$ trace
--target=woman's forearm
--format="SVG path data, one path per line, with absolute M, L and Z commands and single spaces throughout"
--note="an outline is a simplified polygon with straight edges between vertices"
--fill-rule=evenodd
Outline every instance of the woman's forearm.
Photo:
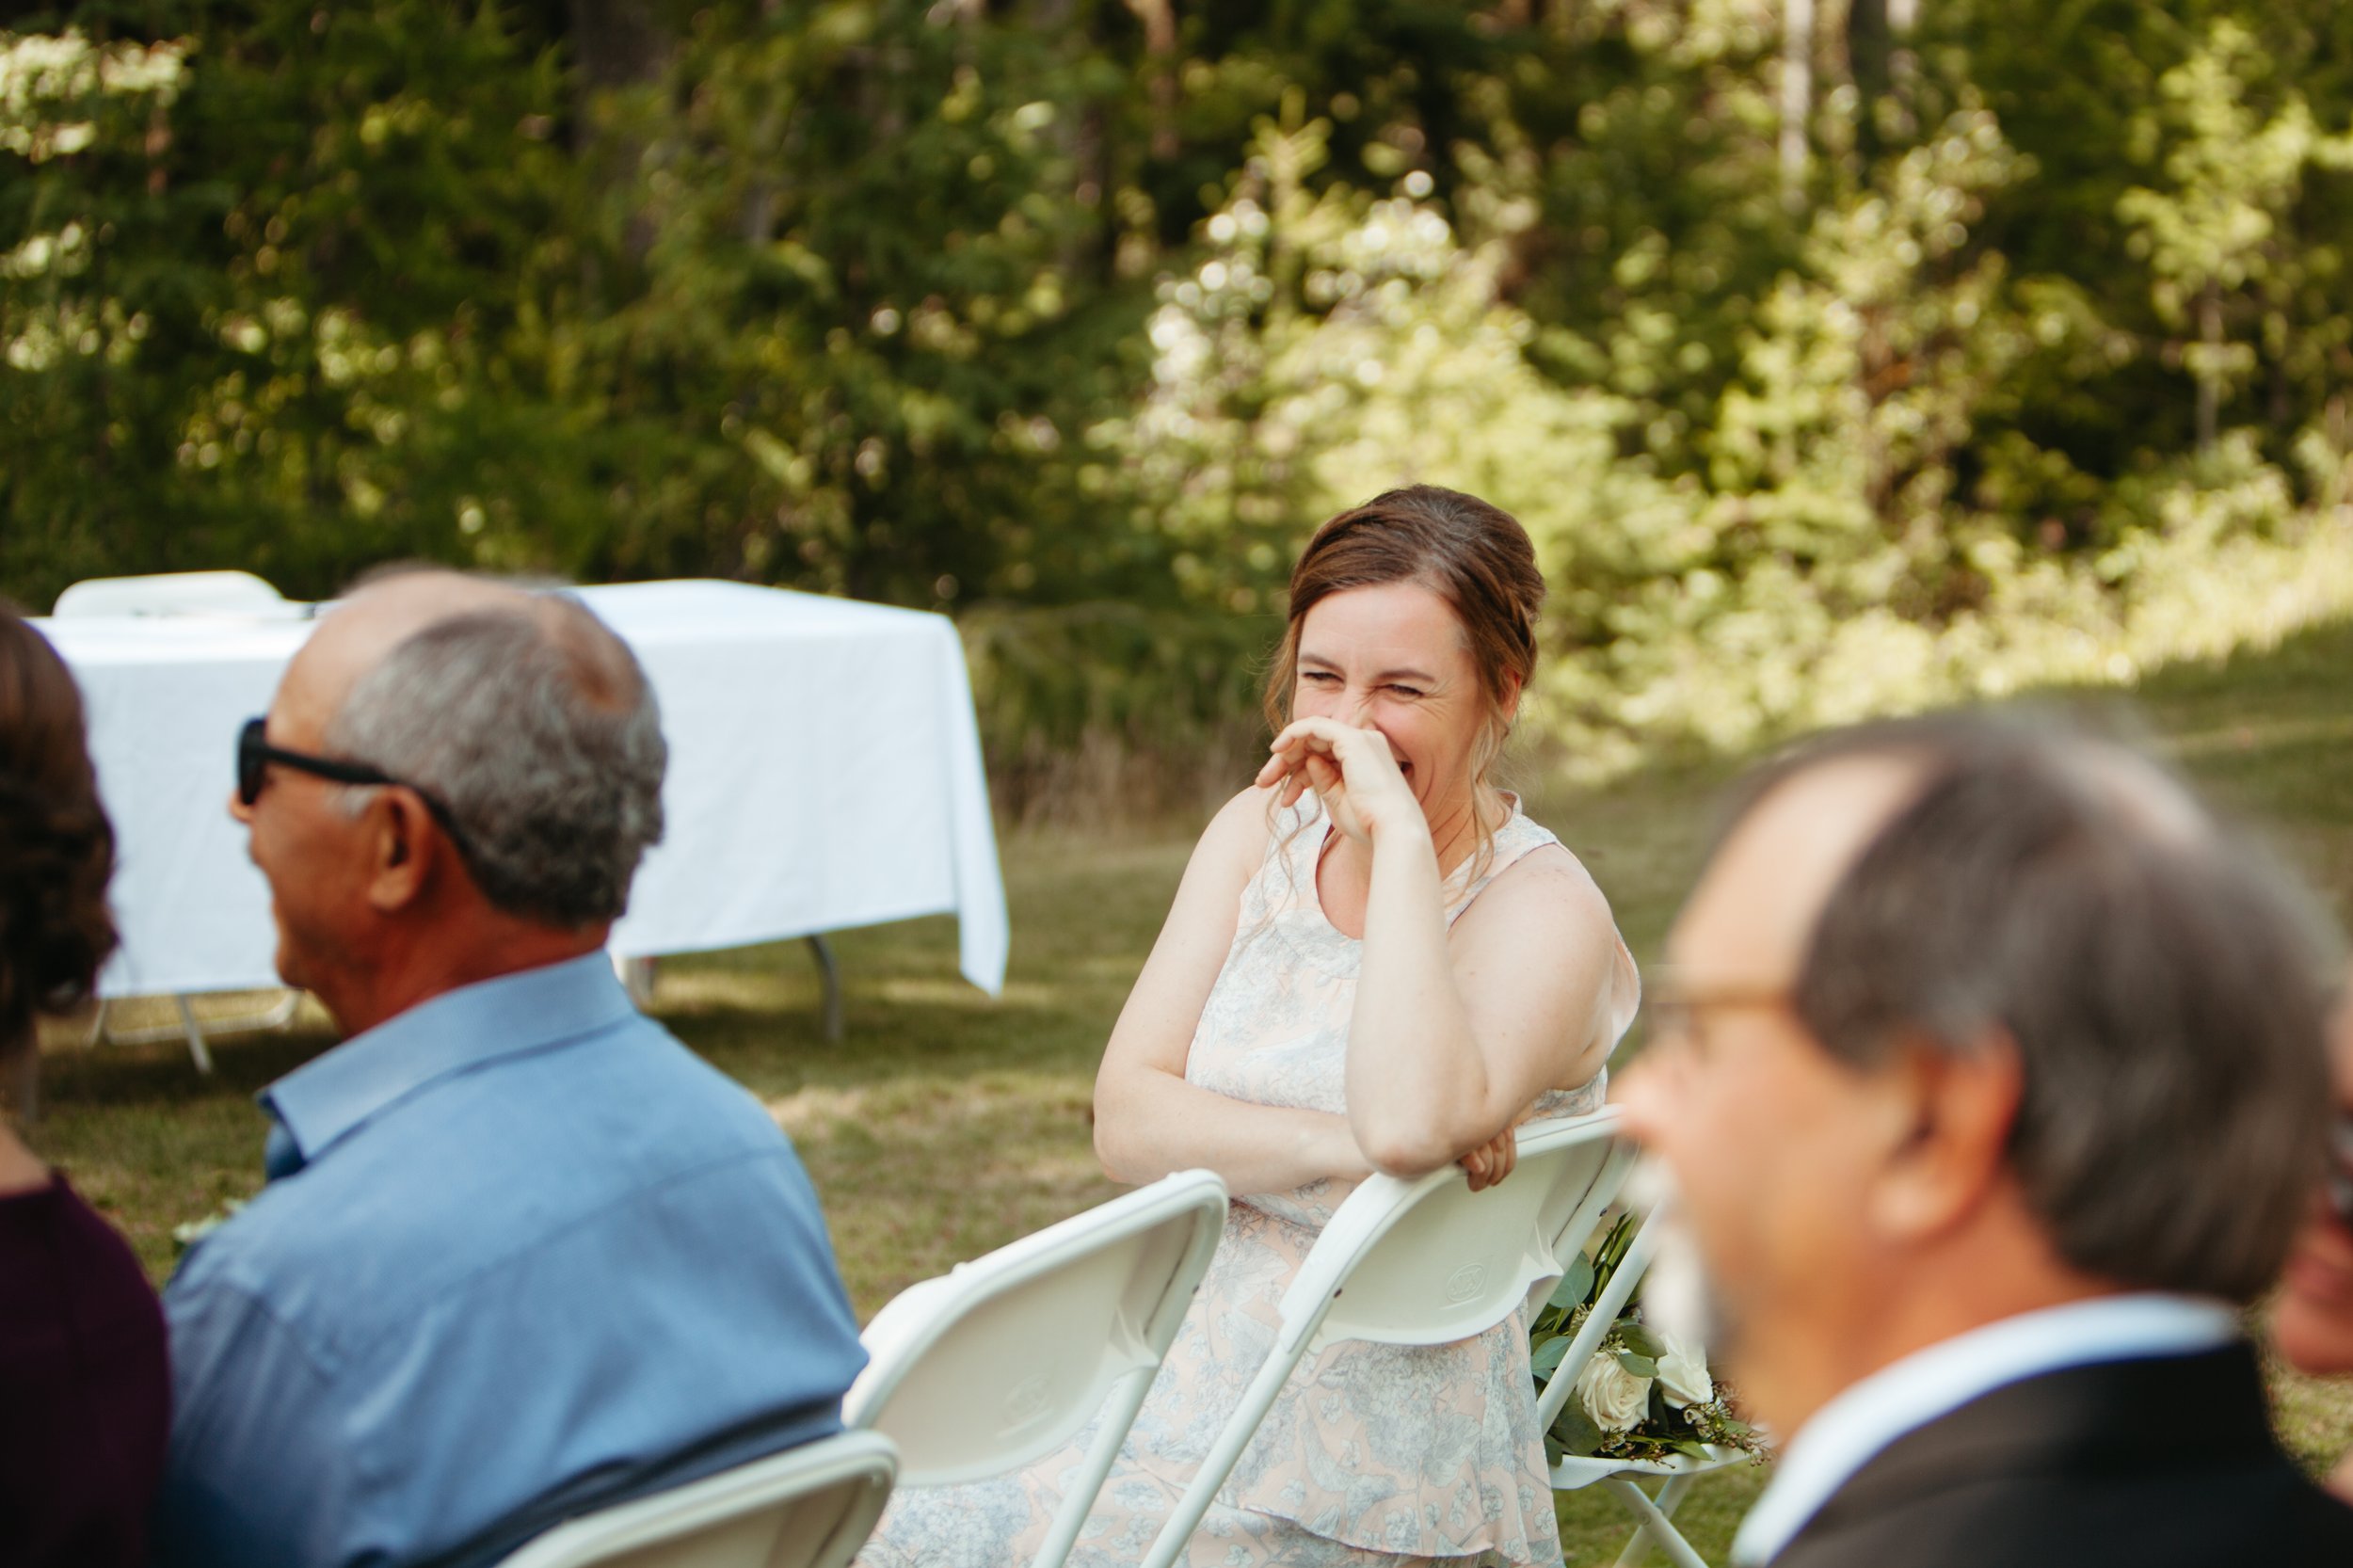
M 1158 1068 L 1137 1067 L 1098 1078 L 1095 1100 L 1095 1146 L 1105 1170 L 1114 1180 L 1132 1183 L 1151 1182 L 1181 1169 L 1211 1169 L 1237 1194 L 1291 1191 L 1320 1178 L 1361 1179 L 1372 1168 L 1357 1147 L 1347 1118 L 1334 1113 L 1241 1101 L 1197 1086 Z
M 1375 840 L 1360 972 L 1348 1048 L 1346 1088 L 1349 1120 L 1357 1142 L 1376 1167 L 1402 1176 L 1435 1169 L 1491 1138 L 1505 1125 L 1490 1099 L 1488 1078 L 1455 977 L 1436 860 L 1427 835 L 1391 832 Z

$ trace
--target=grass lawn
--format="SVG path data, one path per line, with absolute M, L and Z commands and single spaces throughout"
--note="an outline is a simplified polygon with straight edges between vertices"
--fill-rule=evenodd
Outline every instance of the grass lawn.
M 815 968 L 797 943 L 687 959 L 664 966 L 656 1011 L 684 1040 L 764 1098 L 796 1140 L 824 1202 L 848 1286 L 863 1317 L 905 1285 L 1112 1194 L 1092 1159 L 1088 1122 L 1091 1079 L 1100 1046 L 1156 932 L 1190 848 L 1191 825 L 1125 837 L 1019 834 L 1002 845 L 1016 942 L 1006 995 L 992 1002 L 956 977 L 952 922 L 940 918 L 838 936 L 847 987 L 848 1041 L 830 1047 L 819 1037 Z M 258 1187 L 263 1122 L 251 1094 L 331 1041 L 315 1013 L 292 1032 L 216 1043 L 218 1074 L 199 1080 L 178 1045 L 80 1048 L 78 1031 L 53 1030 L 45 1050 L 45 1115 L 30 1141 L 129 1234 L 159 1281 L 170 1267 L 171 1229 Z M 2164 673 L 2137 694 L 2142 722 L 2219 796 L 2275 825 L 2281 847 L 2345 918 L 2353 887 L 2353 626 L 2307 633 L 2272 653 Z M 1655 772 L 1604 793 L 1532 799 L 1531 808 L 1584 858 L 1610 897 L 1639 958 L 1652 959 L 1695 866 L 1722 770 Z M 2294 1448 L 2313 1463 L 2353 1443 L 2353 1386 L 2319 1384 L 2278 1375 L 2281 1424 Z M 1695 1545 L 1717 1560 L 1761 1478 L 1737 1470 L 1702 1482 L 1684 1514 Z M 1572 1561 L 1613 1560 L 1625 1530 L 1607 1497 L 1582 1495 L 1563 1502 L 1563 1532 Z

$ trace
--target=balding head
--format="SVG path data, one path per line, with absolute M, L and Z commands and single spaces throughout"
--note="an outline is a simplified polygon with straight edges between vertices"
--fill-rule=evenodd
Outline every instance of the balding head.
M 1801 1023 L 1829 1054 L 1854 1069 L 1871 1071 L 1909 1044 L 1964 1055 L 1997 1042 L 2017 1051 L 2024 1074 L 2008 1158 L 2026 1202 L 2070 1266 L 2125 1285 L 2251 1300 L 2275 1279 L 2319 1160 L 2325 1100 L 2323 1007 L 2332 966 L 2311 906 L 2257 847 L 2221 825 L 2179 778 L 2127 746 L 2051 725 L 1972 713 L 1892 724 L 1835 735 L 1784 760 L 1759 777 L 1725 836 L 1708 878 L 1737 872 L 1771 908 L 1740 911 L 1695 899 L 1690 918 L 1770 925 L 1748 939 L 1769 950 Z
M 527 610 L 534 597 L 519 588 L 487 579 L 439 569 L 420 569 L 378 579 L 353 592 L 328 613 L 288 665 L 272 713 L 273 728 L 282 744 L 310 747 L 320 739 L 358 680 L 410 635 L 438 621 L 477 610 Z
M 449 574 L 418 572 L 373 584 L 329 616 L 320 634 L 340 632 L 325 655 L 321 686 L 341 676 L 349 682 L 323 734 L 331 753 L 362 759 L 444 801 L 464 837 L 468 869 L 485 895 L 501 910 L 568 930 L 608 923 L 621 914 L 637 862 L 663 831 L 660 791 L 667 756 L 649 683 L 626 646 L 573 596 L 530 592 Z

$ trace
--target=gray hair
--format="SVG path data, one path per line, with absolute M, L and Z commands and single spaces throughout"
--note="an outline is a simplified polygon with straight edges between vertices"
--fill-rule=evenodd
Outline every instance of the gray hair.
M 1794 774 L 1840 758 L 1882 757 L 1919 764 L 1916 791 L 1848 869 L 1820 911 L 1793 996 L 1797 1015 L 1834 1058 L 1868 1069 L 1907 1039 L 1956 1053 L 2006 1035 L 2020 1052 L 2025 1086 L 2008 1146 L 2010 1168 L 2057 1250 L 2073 1267 L 2120 1285 L 2252 1301 L 2275 1280 L 2321 1169 L 2329 1106 L 2325 1026 L 2333 952 L 2312 901 L 2252 840 L 2220 824 L 2182 780 L 2133 747 L 2048 722 L 1977 713 L 1892 723 L 1838 734 L 1789 757 L 1756 782 L 1749 805 Z
M 409 635 L 357 681 L 323 737 L 332 752 L 365 761 L 440 799 L 458 826 L 465 859 L 477 887 L 495 908 L 555 927 L 574 930 L 618 918 L 642 855 L 664 831 L 661 792 L 667 754 L 652 688 L 627 647 L 573 596 L 549 592 L 516 607 L 476 610 L 435 622 Z

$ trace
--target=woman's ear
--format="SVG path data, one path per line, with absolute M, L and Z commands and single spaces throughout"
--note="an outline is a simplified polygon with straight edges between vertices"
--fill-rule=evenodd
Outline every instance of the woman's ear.
M 1499 711 L 1506 732 L 1514 725 L 1525 684 L 1523 678 L 1517 672 L 1506 672 L 1504 679 L 1504 690 Z

